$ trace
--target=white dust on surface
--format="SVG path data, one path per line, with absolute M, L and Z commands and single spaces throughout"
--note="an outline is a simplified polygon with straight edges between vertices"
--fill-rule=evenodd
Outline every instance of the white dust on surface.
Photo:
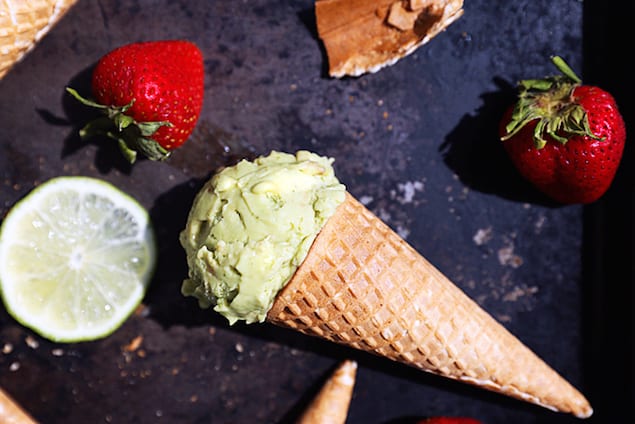
M 530 286 L 523 283 L 515 282 L 513 278 L 514 270 L 520 268 L 524 262 L 522 257 L 516 253 L 515 234 L 509 234 L 497 236 L 493 225 L 489 225 L 482 228 L 477 228 L 472 238 L 474 244 L 480 248 L 486 248 L 489 252 L 494 253 L 498 264 L 506 270 L 501 277 L 485 276 L 479 283 L 472 281 L 470 286 L 474 287 L 478 284 L 488 289 L 476 298 L 478 304 L 484 304 L 490 301 L 498 301 L 503 303 L 514 302 L 522 302 L 522 309 L 531 310 L 535 302 L 535 297 L 540 289 L 536 285 Z M 504 307 L 497 316 L 498 321 L 510 322 L 513 314 L 504 312 Z M 535 230 L 539 232 L 545 222 L 542 218 L 535 223 Z M 490 255 L 483 255 L 484 259 Z

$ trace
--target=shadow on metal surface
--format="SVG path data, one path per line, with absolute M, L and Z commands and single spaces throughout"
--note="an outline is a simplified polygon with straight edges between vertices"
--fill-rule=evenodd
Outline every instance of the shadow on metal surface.
M 633 342 L 635 338 L 634 292 L 635 276 L 633 265 L 635 236 L 633 222 L 635 218 L 634 198 L 635 190 L 634 178 L 635 154 L 634 146 L 628 140 L 628 134 L 635 131 L 633 93 L 635 88 L 629 65 L 635 51 L 632 42 L 632 21 L 635 17 L 635 3 L 629 2 L 627 7 L 618 7 L 614 4 L 597 0 L 584 1 L 583 51 L 584 55 L 583 80 L 589 84 L 600 86 L 613 94 L 626 121 L 627 139 L 623 159 L 612 186 L 603 198 L 584 208 L 583 275 L 585 349 L 584 354 L 585 374 L 584 389 L 596 411 L 588 422 L 597 423 L 620 422 L 635 422 L 634 355 Z
M 472 190 L 492 194 L 509 200 L 553 207 L 559 206 L 521 177 L 508 157 L 499 138 L 497 130 L 504 110 L 515 103 L 517 94 L 515 82 L 505 81 L 500 78 L 494 78 L 494 84 L 498 87 L 497 91 L 481 94 L 482 105 L 474 115 L 465 115 L 440 147 L 446 165 L 453 170 L 464 184 Z

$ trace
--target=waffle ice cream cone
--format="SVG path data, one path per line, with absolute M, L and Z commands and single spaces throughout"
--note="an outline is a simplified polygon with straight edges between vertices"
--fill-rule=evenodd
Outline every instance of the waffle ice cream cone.
M 395 63 L 429 41 L 463 15 L 463 0 L 316 0 L 315 11 L 318 33 L 325 46 L 329 62 L 329 73 L 332 77 L 359 76 L 365 73 L 372 73 Z
M 277 295 L 267 315 L 268 322 L 391 359 L 424 371 L 467 383 L 554 410 L 585 418 L 592 414 L 592 409 L 584 396 L 472 300 L 369 210 L 347 193 L 346 198 L 322 229 L 312 245 L 307 256 L 288 283 Z
M 357 363 L 352 360 L 346 360 L 339 364 L 339 365 L 327 380 L 297 421 L 296 424 L 344 424 L 347 418 L 356 377 Z
M 219 170 L 201 189 L 194 200 L 185 228 L 179 236 L 186 253 L 189 270 L 181 288 L 183 295 L 196 297 L 200 307 L 212 307 L 232 324 L 240 320 L 250 323 L 266 321 L 406 364 L 420 370 L 467 383 L 554 410 L 585 418 L 592 414 L 591 406 L 582 394 L 508 331 L 384 223 L 348 193 L 336 177 L 330 159 L 307 151 L 299 151 L 294 154 L 277 152 Z
M 62 17 L 77 0 L 0 0 L 0 79 L 36 45 Z

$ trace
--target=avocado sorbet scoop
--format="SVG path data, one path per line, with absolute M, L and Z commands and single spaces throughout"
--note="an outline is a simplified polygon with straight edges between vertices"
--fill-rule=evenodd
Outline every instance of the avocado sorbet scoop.
M 587 418 L 594 412 L 584 396 L 462 291 L 397 234 L 346 191 L 334 175 L 331 160 L 306 151 L 299 151 L 295 155 L 275 152 L 251 162 L 244 160 L 215 174 L 196 197 L 180 241 L 187 254 L 189 274 L 182 287 L 183 294 L 197 297 L 202 308 L 212 306 L 232 323 L 242 319 L 248 323 L 265 321 L 388 358 L 427 372 L 464 382 L 553 410 L 572 414 L 580 418 Z
M 179 239 L 185 249 L 191 277 L 183 283 L 182 294 L 196 296 L 202 308 L 214 305 L 214 310 L 225 316 L 233 325 L 238 319 L 251 323 L 264 321 L 277 293 L 291 277 L 306 255 L 318 232 L 344 199 L 345 189 L 334 176 L 331 160 L 306 151 L 299 151 L 294 155 L 278 152 L 273 152 L 252 162 L 244 160 L 232 167 L 225 168 L 211 178 L 195 199 L 186 228 Z

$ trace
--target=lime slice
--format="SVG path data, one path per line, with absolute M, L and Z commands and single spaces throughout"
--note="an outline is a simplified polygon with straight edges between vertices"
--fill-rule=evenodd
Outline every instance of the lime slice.
M 58 342 L 72 342 L 92 340 L 107 336 L 117 329 L 141 302 L 155 266 L 156 256 L 154 235 L 147 211 L 137 201 L 105 181 L 87 177 L 70 176 L 53 178 L 33 190 L 10 210 L 0 227 L 0 293 L 7 310 L 17 321 L 49 339 Z

